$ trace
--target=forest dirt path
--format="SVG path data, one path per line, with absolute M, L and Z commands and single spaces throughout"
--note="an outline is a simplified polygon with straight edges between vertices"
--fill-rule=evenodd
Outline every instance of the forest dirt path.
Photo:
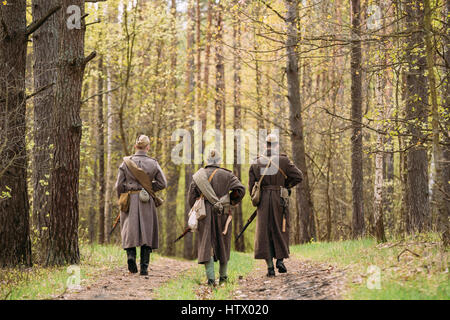
M 264 261 L 258 260 L 253 272 L 246 277 L 238 279 L 238 287 L 231 299 L 242 300 L 330 300 L 341 299 L 345 281 L 344 271 L 337 269 L 332 265 L 304 260 L 292 256 L 284 261 L 288 270 L 286 274 L 281 274 L 276 271 L 276 276 L 271 278 L 266 277 L 267 269 Z M 154 261 L 150 261 L 149 276 L 141 276 L 137 274 L 130 274 L 127 269 L 126 264 L 113 270 L 99 271 L 100 275 L 81 282 L 81 288 L 67 291 L 55 298 L 61 300 L 150 300 L 156 298 L 157 289 L 166 282 L 179 276 L 189 270 L 198 266 L 197 261 L 182 261 L 165 257 L 159 257 Z M 210 299 L 200 294 L 199 299 Z M 198 289 L 203 292 L 200 288 L 211 290 L 204 285 Z
M 278 271 L 275 267 L 276 277 L 266 277 L 267 271 L 267 266 L 263 260 L 258 260 L 255 270 L 252 274 L 245 278 L 239 280 L 239 289 L 234 292 L 233 299 L 245 300 L 331 300 L 342 299 L 342 294 L 345 282 L 344 271 L 337 269 L 331 265 L 304 260 L 292 256 L 284 261 L 288 272 L 283 274 L 278 273 Z
M 180 275 L 186 271 L 196 266 L 196 262 L 182 261 L 159 256 L 155 261 L 150 261 L 149 272 L 149 276 L 140 276 L 139 273 L 135 274 L 130 274 L 125 263 L 122 267 L 107 271 L 104 274 L 81 283 L 81 288 L 77 290 L 71 290 L 57 297 L 56 299 L 65 300 L 150 300 L 155 298 L 157 288 L 166 282 Z

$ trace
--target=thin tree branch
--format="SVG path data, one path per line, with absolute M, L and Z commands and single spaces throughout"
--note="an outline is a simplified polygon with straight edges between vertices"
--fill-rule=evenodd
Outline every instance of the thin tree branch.
M 266 6 L 267 8 L 273 12 L 281 19 L 285 22 L 286 22 L 286 18 L 277 11 L 271 7 L 268 3 L 263 0 L 257 0 Z
M 96 97 L 99 96 L 107 94 L 117 90 L 121 87 L 120 86 L 118 87 L 117 87 L 107 91 L 103 91 L 93 95 L 81 101 L 81 103 L 84 103 L 91 99 Z
M 49 88 L 53 86 L 54 85 L 56 84 L 54 83 L 50 83 L 52 84 L 49 84 L 39 89 L 35 92 L 31 94 L 26 96 L 26 100 L 27 100 L 35 96 Z
M 92 25 L 97 24 L 103 22 L 100 20 L 96 21 L 90 23 L 86 23 L 85 26 L 86 27 L 90 25 Z
M 59 10 L 61 9 L 61 6 L 57 6 L 52 9 L 44 16 L 40 19 L 31 23 L 27 28 L 26 31 L 26 36 L 28 37 L 44 24 L 51 16 Z
M 91 52 L 86 58 L 85 58 L 83 63 L 84 63 L 85 66 L 88 63 L 97 56 L 97 55 L 96 51 Z

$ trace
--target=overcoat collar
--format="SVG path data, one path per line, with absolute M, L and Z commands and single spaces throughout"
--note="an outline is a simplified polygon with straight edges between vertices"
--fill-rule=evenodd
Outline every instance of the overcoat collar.
M 143 150 L 137 150 L 135 154 L 135 156 L 147 156 L 147 152 Z

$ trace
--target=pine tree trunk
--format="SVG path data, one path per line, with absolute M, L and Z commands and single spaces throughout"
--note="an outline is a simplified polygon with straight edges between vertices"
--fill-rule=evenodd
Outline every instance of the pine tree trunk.
M 443 141 L 445 145 L 442 155 L 442 175 L 441 180 L 443 185 L 442 187 L 444 194 L 444 200 L 439 208 L 440 223 L 442 223 L 443 243 L 446 247 L 450 246 L 450 178 L 450 137 L 447 133 L 444 137 Z M 445 84 L 442 89 L 443 99 L 442 98 L 444 109 L 444 128 L 450 128 L 450 49 L 450 29 L 447 24 L 445 28 L 446 31 L 443 43 L 445 63 Z M 446 1 L 446 6 L 444 9 L 444 17 L 448 17 L 450 13 L 450 1 Z
M 351 140 L 352 146 L 351 158 L 352 168 L 352 192 L 353 198 L 352 232 L 354 239 L 363 236 L 365 228 L 363 206 L 363 159 L 362 140 L 363 136 L 362 129 L 362 79 L 361 56 L 361 43 L 360 39 L 361 33 L 361 15 L 360 0 L 351 0 L 352 41 L 351 50 L 351 115 L 353 131 Z
M 212 0 L 208 0 L 207 15 L 207 24 L 205 42 L 205 53 L 204 71 L 203 81 L 204 81 L 202 97 L 202 106 L 201 104 L 202 111 L 201 115 L 202 127 L 202 135 L 203 137 L 206 129 L 207 122 L 207 115 L 206 111 L 208 108 L 209 79 L 209 70 L 211 51 L 212 30 L 213 6 Z M 202 151 L 205 152 L 204 147 L 205 144 L 203 140 Z
M 24 265 L 31 266 L 31 245 L 29 229 L 29 207 L 27 189 L 27 158 L 25 145 L 26 129 L 25 77 L 27 41 L 26 28 L 26 0 L 8 1 L 8 5 L 0 5 L 0 241 L 1 245 L 0 254 L 0 267 Z
M 170 144 L 166 151 L 167 166 L 166 167 L 167 175 L 167 194 L 165 222 L 166 244 L 164 251 L 165 254 L 172 256 L 176 256 L 176 248 L 174 243 L 178 229 L 174 227 L 174 221 L 176 221 L 177 211 L 177 197 L 179 186 L 180 170 L 180 166 L 174 164 L 171 158 L 171 151 L 172 147 Z M 177 107 L 177 83 L 176 79 L 177 57 L 177 31 L 176 24 L 177 20 L 176 11 L 176 0 L 171 0 L 171 6 L 172 18 L 170 31 L 171 39 L 170 56 L 171 66 L 171 70 L 169 82 L 169 95 L 172 99 L 171 104 L 174 108 L 173 111 L 176 116 L 174 117 L 173 121 L 169 127 L 173 127 L 180 117 L 180 114 Z
M 429 229 L 430 215 L 430 209 L 428 183 L 428 164 L 427 151 L 424 145 L 426 137 L 423 131 L 427 125 L 428 109 L 427 104 L 428 100 L 427 87 L 427 80 L 425 76 L 426 65 L 423 24 L 424 14 L 423 6 L 416 1 L 411 0 L 406 2 L 406 22 L 408 27 L 409 35 L 407 38 L 406 59 L 408 66 L 406 72 L 406 117 L 408 121 L 408 132 L 411 136 L 408 144 L 407 165 L 407 189 L 408 215 L 409 227 L 406 229 L 412 232 L 421 232 Z
M 225 117 L 225 69 L 223 47 L 223 35 L 224 31 L 223 14 L 223 1 L 219 1 L 216 5 L 215 11 L 214 11 L 216 20 L 215 47 L 215 66 L 216 70 L 215 89 L 215 129 L 224 133 L 226 128 Z M 225 160 L 226 148 L 225 134 L 222 134 L 221 150 L 218 151 L 222 153 L 222 159 Z
M 287 9 L 286 25 L 287 29 L 287 70 L 288 97 L 290 112 L 289 121 L 290 119 L 291 138 L 293 157 L 293 161 L 296 165 L 303 173 L 303 181 L 296 188 L 296 195 L 299 211 L 299 233 L 297 238 L 297 242 L 302 243 L 308 242 L 312 239 L 316 239 L 316 232 L 315 228 L 313 207 L 309 185 L 308 174 L 306 162 L 305 144 L 303 130 L 303 122 L 301 112 L 301 105 L 299 75 L 299 67 L 298 56 L 296 49 L 299 42 L 299 36 L 297 27 L 298 13 L 297 9 L 298 5 L 298 0 L 285 0 L 285 5 Z
M 233 47 L 235 48 L 233 58 L 233 67 L 234 73 L 233 80 L 233 99 L 234 111 L 233 128 L 236 133 L 238 130 L 242 129 L 241 110 L 241 63 L 238 49 L 241 45 L 241 29 L 237 18 L 233 23 Z M 233 216 L 233 228 L 235 239 L 236 239 L 240 231 L 243 227 L 242 203 L 239 203 L 235 208 Z M 241 179 L 241 165 L 240 160 L 242 159 L 240 156 L 242 151 L 237 148 L 240 147 L 237 136 L 235 136 L 234 145 L 234 151 L 233 172 L 240 181 Z M 245 233 L 235 242 L 235 250 L 242 252 L 245 252 Z
M 33 201 L 33 224 L 38 236 L 39 250 L 44 254 L 46 243 L 48 240 L 48 230 L 50 207 L 50 187 L 49 187 L 52 135 L 52 131 L 49 125 L 50 121 L 51 112 L 54 102 L 54 85 L 40 94 L 34 97 L 34 140 L 32 165 Z M 33 38 L 34 74 L 34 91 L 52 84 L 56 83 L 56 69 L 58 49 L 57 24 L 55 15 L 53 15 L 34 33 Z M 40 19 L 58 4 L 56 0 L 33 0 L 32 5 L 32 13 L 34 21 Z
M 100 225 L 104 224 L 103 236 L 106 243 L 109 243 L 110 239 L 109 235 L 110 221 L 106 221 L 104 213 L 105 213 L 105 160 L 104 131 L 104 118 L 103 113 L 104 99 L 104 95 L 100 94 L 98 97 L 97 106 L 97 125 L 98 143 L 97 147 L 98 167 L 98 189 L 99 187 L 98 208 L 99 220 L 103 220 Z M 98 93 L 102 93 L 104 90 L 104 72 L 103 57 L 100 57 L 98 63 Z M 100 239 L 102 237 L 99 235 Z M 102 232 L 101 230 L 98 231 Z
M 104 69 L 106 80 L 107 93 L 106 96 L 106 122 L 107 126 L 106 137 L 106 162 L 105 191 L 104 212 L 99 212 L 99 237 L 99 242 L 104 240 L 103 234 L 106 232 L 110 233 L 111 225 L 105 227 L 105 221 L 113 221 L 111 219 L 114 206 L 113 204 L 115 197 L 114 188 L 116 168 L 114 167 L 113 152 L 115 144 L 117 116 L 115 105 L 113 102 L 113 97 L 111 92 L 114 79 L 111 71 L 110 62 L 111 58 L 108 53 L 105 58 L 106 62 Z M 105 15 L 110 23 L 117 23 L 116 18 L 114 15 L 114 10 L 111 10 L 111 6 L 107 5 L 105 8 Z
M 93 173 L 91 178 L 91 182 L 90 191 L 88 196 L 89 202 L 89 240 L 91 244 L 95 242 L 95 226 L 96 210 L 98 202 L 98 163 L 98 154 L 97 150 L 93 149 L 90 153 Z M 97 109 L 95 107 L 95 99 L 89 104 L 89 108 L 91 115 L 90 123 L 94 124 L 97 123 L 98 119 Z M 98 126 L 92 125 L 89 128 L 89 135 L 91 141 L 98 141 Z M 97 88 L 92 85 L 90 90 L 86 88 L 88 86 L 85 84 L 84 86 L 86 91 L 91 92 L 95 95 Z
M 384 135 L 381 133 L 377 133 L 376 141 L 375 168 L 374 199 L 374 231 L 378 242 L 385 242 L 386 240 L 384 229 L 384 214 L 383 210 L 384 192 Z M 383 39 L 380 39 L 379 45 L 376 49 L 377 55 L 377 63 L 379 70 L 376 75 L 375 93 L 377 116 L 378 123 L 377 124 L 377 130 L 384 130 L 385 112 L 384 90 L 386 83 L 384 74 L 385 56 L 385 49 Z M 383 12 L 384 7 L 382 1 L 378 1 L 382 17 L 379 18 L 383 20 Z M 382 32 L 379 29 L 378 32 Z
M 193 121 L 188 115 L 193 108 L 194 88 L 195 88 L 194 77 L 194 68 L 195 60 L 194 56 L 195 28 L 195 12 L 193 2 L 193 0 L 188 0 L 188 23 L 187 46 L 186 75 L 186 90 L 185 94 L 186 108 L 186 112 L 185 117 L 188 121 L 188 130 L 192 133 Z M 185 203 L 184 212 L 185 210 L 184 218 L 185 226 L 187 226 L 188 218 L 188 213 L 190 209 L 188 201 L 188 194 L 190 185 L 192 180 L 192 176 L 194 169 L 194 164 L 185 164 Z M 187 259 L 193 259 L 196 252 L 196 247 L 193 242 L 194 238 L 192 233 L 188 233 L 184 238 L 184 249 L 183 256 Z
M 77 264 L 80 260 L 80 256 L 78 244 L 78 230 L 79 214 L 78 199 L 80 156 L 80 146 L 82 127 L 80 116 L 82 82 L 86 61 L 84 55 L 84 37 L 85 29 L 83 19 L 81 23 L 81 28 L 69 28 L 66 22 L 67 16 L 65 8 L 74 5 L 80 8 L 82 17 L 84 13 L 84 0 L 61 0 L 62 10 L 57 13 L 59 33 L 58 41 L 59 49 L 59 61 L 57 69 L 56 95 L 52 116 L 52 125 L 55 144 L 50 179 L 50 187 L 51 209 L 49 234 L 50 238 L 48 251 L 47 264 L 52 265 Z

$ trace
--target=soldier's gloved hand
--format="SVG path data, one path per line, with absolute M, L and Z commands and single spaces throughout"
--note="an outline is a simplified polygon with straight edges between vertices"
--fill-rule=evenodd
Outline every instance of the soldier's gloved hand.
M 288 191 L 288 195 L 291 196 L 292 191 L 289 187 Z

